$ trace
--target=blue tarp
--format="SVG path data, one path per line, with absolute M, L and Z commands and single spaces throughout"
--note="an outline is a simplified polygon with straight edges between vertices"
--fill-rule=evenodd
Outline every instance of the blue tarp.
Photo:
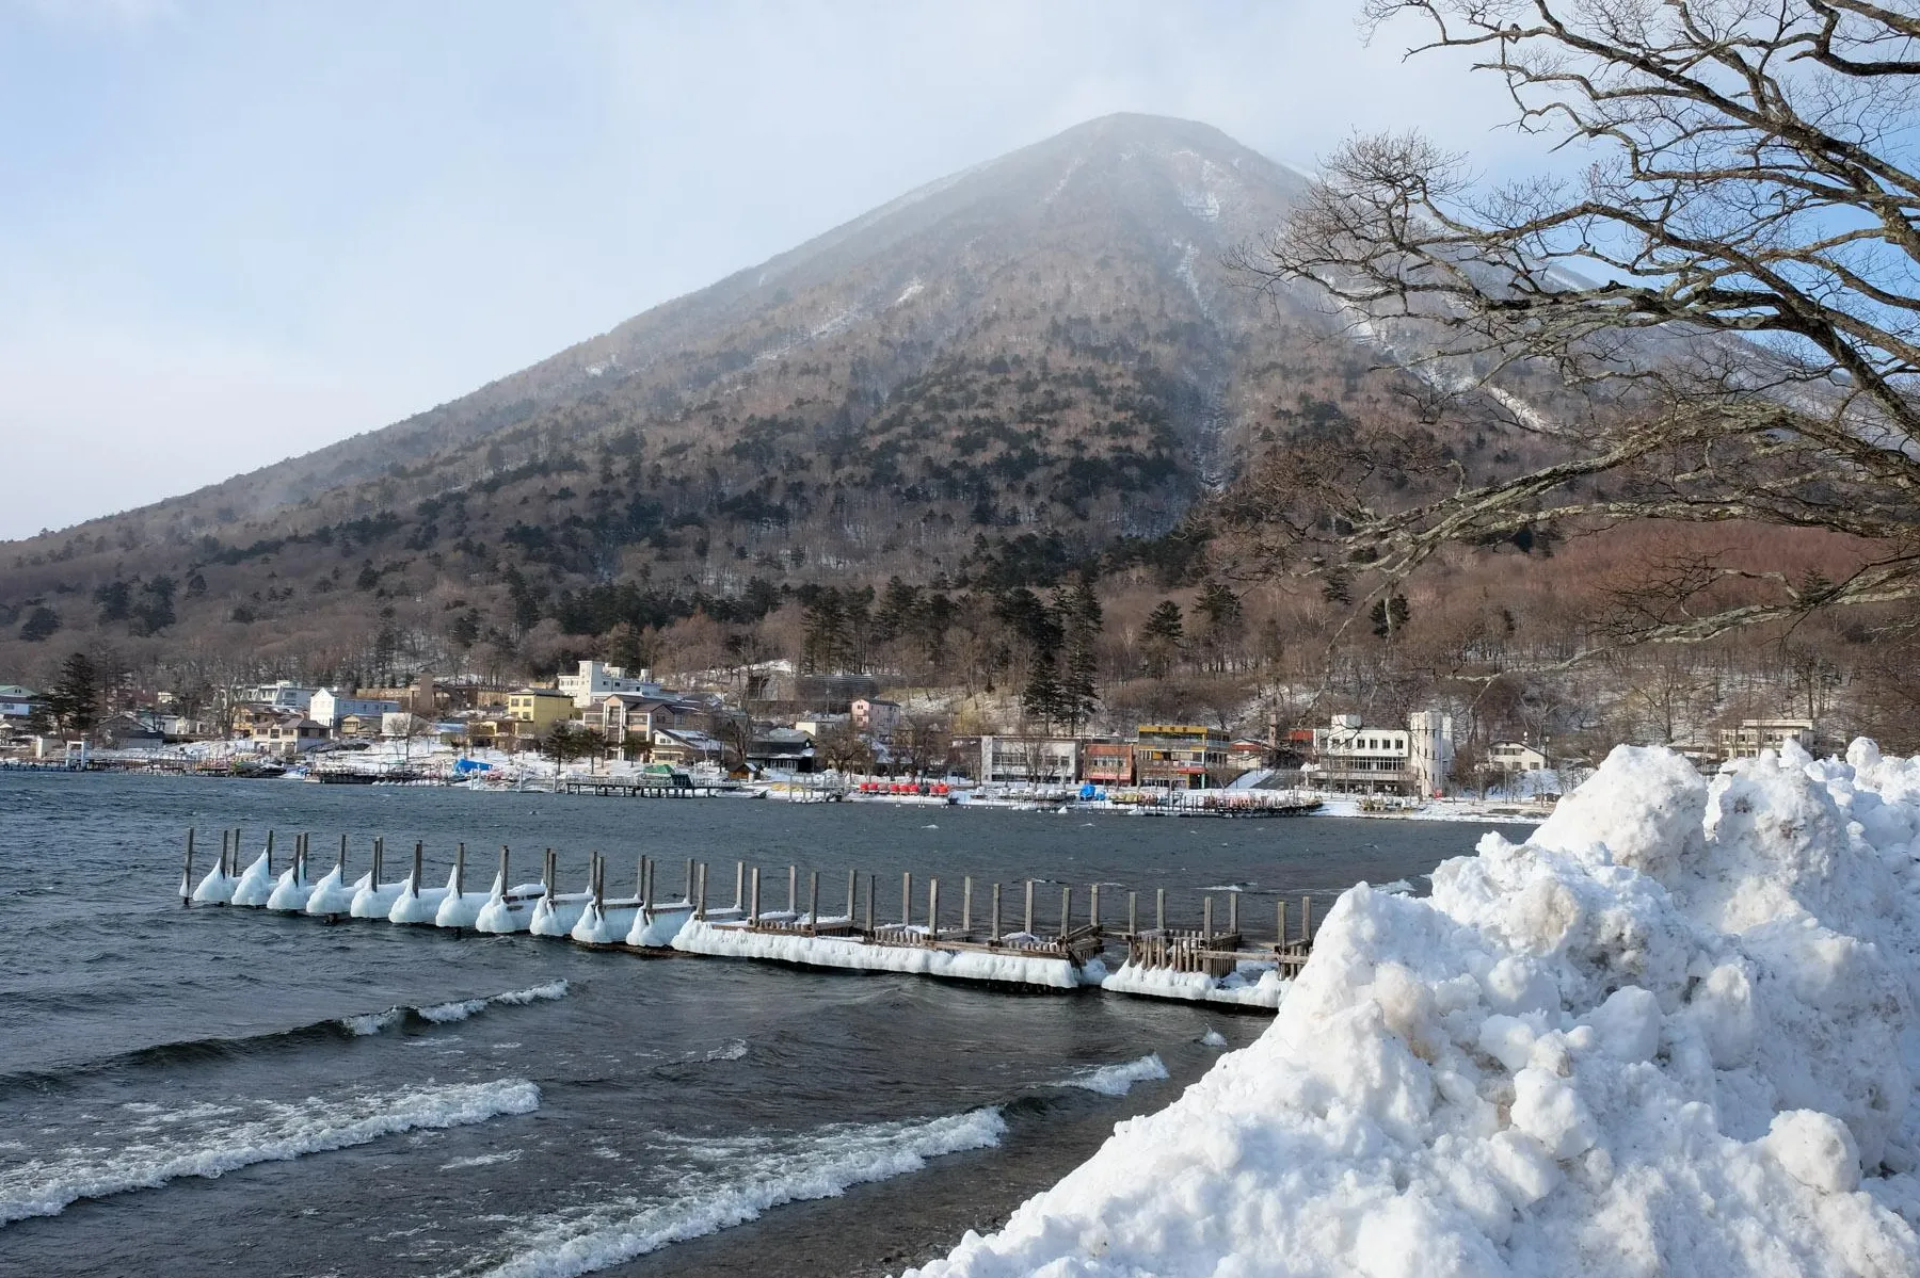
M 493 766 L 485 762 L 466 758 L 462 758 L 455 761 L 455 772 L 462 774 L 491 771 Z

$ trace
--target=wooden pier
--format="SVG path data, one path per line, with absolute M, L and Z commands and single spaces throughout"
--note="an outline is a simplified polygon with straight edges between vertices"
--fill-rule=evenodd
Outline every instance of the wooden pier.
M 273 903 L 271 909 L 326 919 L 388 917 L 385 892 L 412 903 L 412 914 L 396 904 L 388 921 L 494 933 L 533 931 L 592 947 L 660 954 L 694 923 L 713 947 L 700 952 L 807 964 L 814 947 L 834 947 L 830 966 L 919 971 L 968 979 L 964 955 L 988 955 L 1016 973 L 1025 962 L 1054 963 L 1052 988 L 1086 987 L 1120 959 L 1132 969 L 1198 975 L 1222 981 L 1253 969 L 1291 977 L 1312 953 L 1312 898 L 1302 895 L 1297 926 L 1291 928 L 1286 900 L 1274 900 L 1271 936 L 1250 937 L 1242 921 L 1240 892 L 1198 894 L 1198 921 L 1192 917 L 1193 893 L 1183 893 L 1184 918 L 1170 918 L 1168 888 L 1151 890 L 1151 920 L 1142 915 L 1142 892 L 1124 891 L 1124 913 L 1112 884 L 1075 885 L 1034 879 L 987 883 L 900 874 L 898 894 L 883 889 L 881 876 L 850 869 L 827 882 L 832 906 L 823 913 L 821 871 L 806 870 L 789 863 L 782 890 L 758 865 L 736 862 L 731 905 L 710 905 L 708 862 L 685 859 L 683 895 L 664 902 L 657 891 L 658 861 L 641 854 L 630 895 L 608 894 L 608 858 L 591 852 L 584 893 L 561 890 L 557 852 L 545 849 L 538 886 L 512 883 L 510 849 L 501 848 L 496 893 L 470 892 L 465 844 L 458 848 L 447 887 L 427 887 L 423 844 L 416 843 L 406 879 L 387 879 L 383 839 L 372 839 L 370 869 L 347 888 L 349 840 L 342 835 L 325 905 L 307 873 L 310 836 L 295 835 L 286 869 L 275 879 L 273 833 L 267 833 L 263 855 L 268 881 L 308 887 L 302 908 Z M 181 886 L 182 902 L 266 906 L 256 857 L 247 901 L 241 830 L 222 831 L 219 863 L 197 886 L 194 875 L 196 831 L 188 830 Z M 418 908 L 424 897 L 472 902 L 485 895 L 486 910 L 461 916 L 479 921 L 459 927 Z M 633 943 L 657 924 L 658 940 Z M 924 952 L 941 960 L 913 959 L 906 951 Z M 778 943 L 748 943 L 751 938 L 776 938 Z M 1015 975 L 986 978 L 1019 983 Z M 862 962 L 848 945 L 871 956 Z

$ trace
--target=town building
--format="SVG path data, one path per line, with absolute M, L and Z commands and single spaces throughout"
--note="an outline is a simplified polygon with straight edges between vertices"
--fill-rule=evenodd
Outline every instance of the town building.
M 1488 748 L 1488 759 L 1491 769 L 1503 773 L 1515 773 L 1544 770 L 1549 767 L 1548 758 L 1543 751 L 1523 743 L 1511 742 L 1496 742 Z
M 1414 792 L 1418 782 L 1411 765 L 1411 735 L 1407 730 L 1366 727 L 1360 715 L 1341 714 L 1332 716 L 1329 727 L 1314 730 L 1314 758 L 1306 773 L 1314 786 L 1343 793 L 1374 794 L 1403 794 Z
M 983 735 L 980 739 L 980 763 L 978 780 L 991 784 L 1033 784 L 1066 785 L 1078 780 L 1082 743 L 1079 739 L 1030 736 Z
M 1757 757 L 1763 750 L 1777 751 L 1790 739 L 1811 752 L 1817 739 L 1815 722 L 1809 719 L 1743 719 L 1737 726 L 1720 728 L 1719 733 L 1720 752 L 1724 759 Z
M 751 769 L 759 771 L 810 772 L 814 771 L 815 755 L 813 741 L 806 733 L 790 728 L 773 727 L 759 730 L 754 733 L 745 754 L 745 763 Z
M 290 757 L 310 749 L 329 738 L 329 728 L 300 713 L 293 712 L 282 715 L 255 733 L 254 740 L 265 744 L 271 752 Z
M 30 717 L 40 701 L 39 695 L 27 688 L 17 685 L 0 685 L 0 719 L 24 720 Z
M 1081 779 L 1098 785 L 1117 786 L 1131 786 L 1136 783 L 1135 760 L 1135 748 L 1131 743 L 1094 741 L 1082 745 L 1080 775 Z
M 507 699 L 507 710 L 509 719 L 530 725 L 535 735 L 543 734 L 556 723 L 573 717 L 575 705 L 573 695 L 557 689 L 528 687 L 510 694 Z
M 559 676 L 556 682 L 559 691 L 570 696 L 575 707 L 582 710 L 588 709 L 604 697 L 615 694 L 632 694 L 656 698 L 662 693 L 661 685 L 652 681 L 648 670 L 640 670 L 637 677 L 629 676 L 623 667 L 596 661 L 581 660 L 577 674 Z
M 649 746 L 649 761 L 683 767 L 704 762 L 719 763 L 723 758 L 724 748 L 721 742 L 706 734 L 695 730 L 683 728 L 678 729 L 662 727 L 654 730 Z
M 1226 733 L 1200 725 L 1162 724 L 1143 724 L 1138 727 L 1135 763 L 1138 783 L 1144 786 L 1162 786 L 1172 788 L 1204 788 L 1212 783 L 1212 777 L 1227 771 L 1230 739 Z
M 862 697 L 853 700 L 850 705 L 851 720 L 856 730 L 881 741 L 890 740 L 901 718 L 901 706 L 895 702 L 878 698 Z
M 317 689 L 296 684 L 283 679 L 271 683 L 233 689 L 232 701 L 266 706 L 278 710 L 296 710 L 304 714 L 308 711 L 311 699 Z
M 1414 793 L 1424 797 L 1442 797 L 1452 774 L 1455 757 L 1451 714 L 1430 710 L 1412 712 L 1409 716 L 1408 741 L 1408 764 Z
M 400 710 L 402 706 L 398 700 L 361 697 L 340 693 L 328 688 L 320 688 L 312 694 L 306 712 L 309 717 L 331 729 L 337 729 L 346 716 L 375 717 Z

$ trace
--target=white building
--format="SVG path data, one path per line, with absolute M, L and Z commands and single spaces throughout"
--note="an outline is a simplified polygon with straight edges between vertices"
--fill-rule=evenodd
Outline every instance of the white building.
M 1317 785 L 1337 791 L 1368 794 L 1406 792 L 1416 783 L 1411 768 L 1411 735 L 1407 730 L 1366 727 L 1360 715 L 1333 715 L 1328 728 L 1314 730 L 1315 761 L 1312 775 Z
M 558 690 L 571 696 L 576 707 L 585 710 L 602 698 L 615 694 L 633 694 L 653 698 L 661 696 L 662 686 L 650 680 L 650 671 L 640 670 L 637 678 L 628 676 L 624 668 L 600 662 L 583 660 L 579 664 L 579 673 L 575 675 L 560 675 L 556 681 Z
M 1489 747 L 1488 756 L 1492 769 L 1505 773 L 1513 773 L 1546 770 L 1549 765 L 1547 757 L 1542 751 L 1526 744 L 1513 742 L 1496 742 Z
M 1451 715 L 1437 711 L 1415 711 L 1409 716 L 1409 768 L 1413 775 L 1417 793 L 1424 797 L 1437 797 L 1444 793 L 1447 782 L 1451 776 L 1455 755 Z
M 308 711 L 316 689 L 298 685 L 283 679 L 272 683 L 234 689 L 234 700 L 241 702 L 264 705 L 277 709 L 296 710 L 304 714 Z
M 331 730 L 337 729 L 341 721 L 349 715 L 365 718 L 376 717 L 399 711 L 401 707 L 397 700 L 361 698 L 344 695 L 323 687 L 312 694 L 307 709 L 307 716 Z
M 852 722 L 858 731 L 869 734 L 881 740 L 890 740 L 901 718 L 901 708 L 897 702 L 874 698 L 860 698 L 852 701 L 850 708 Z
M 1016 737 L 983 735 L 980 740 L 980 779 L 983 783 L 1064 785 L 1073 783 L 1078 777 L 1080 741 L 1071 738 Z
M 1737 727 L 1724 727 L 1718 730 L 1722 757 L 1728 759 L 1756 757 L 1764 750 L 1778 751 L 1787 741 L 1792 740 L 1811 751 L 1816 740 L 1816 725 L 1811 719 L 1742 719 Z

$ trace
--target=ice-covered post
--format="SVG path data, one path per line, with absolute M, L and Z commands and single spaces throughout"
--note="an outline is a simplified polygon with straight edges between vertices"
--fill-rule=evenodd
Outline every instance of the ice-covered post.
M 1025 906 L 1023 922 L 1023 933 L 1029 936 L 1033 935 L 1034 921 L 1035 881 L 1029 877 L 1025 885 Z
M 466 854 L 464 841 L 457 843 L 456 862 L 454 870 L 454 896 L 458 898 L 464 895 L 464 878 Z
M 650 893 L 648 889 L 648 857 L 641 853 L 637 869 L 636 890 L 636 897 L 643 913 L 651 909 L 652 902 Z
M 849 869 L 847 877 L 846 906 L 845 915 L 849 928 L 855 924 L 857 907 L 857 871 Z
M 812 935 L 818 936 L 819 904 L 819 874 L 817 870 L 810 870 L 810 893 L 809 924 Z
M 707 863 L 701 862 L 699 867 L 698 874 L 697 900 L 694 904 L 697 918 L 704 921 L 706 914 L 708 868 Z
M 382 882 L 384 854 L 384 837 L 376 837 L 374 841 L 371 885 L 377 892 Z
M 1311 898 L 1303 894 L 1301 902 L 1302 930 L 1301 940 L 1304 945 L 1310 943 L 1312 938 Z
M 1072 890 L 1071 885 L 1062 885 L 1062 900 L 1060 920 L 1060 935 L 1063 939 L 1071 930 L 1071 902 Z
M 910 871 L 905 871 L 903 875 L 902 884 L 902 927 L 911 927 L 911 905 L 912 875 Z
M 1239 892 L 1229 892 L 1227 899 L 1228 905 L 1228 934 L 1235 934 L 1239 933 L 1238 908 Z
M 1166 888 L 1156 888 L 1156 930 L 1164 932 L 1166 928 Z
M 877 874 L 870 873 L 866 903 L 865 930 L 870 935 L 875 931 L 876 919 L 877 883 Z
M 265 851 L 268 877 L 272 876 L 273 865 L 274 831 L 270 828 L 267 835 Z
M 555 898 L 556 858 L 555 851 L 550 847 L 545 849 L 543 871 L 543 895 L 550 908 Z
M 963 887 L 961 930 L 963 939 L 971 939 L 972 925 L 973 882 L 972 876 L 963 876 Z
M 646 893 L 649 904 L 657 902 L 657 861 L 649 858 L 646 865 Z M 737 896 L 736 905 L 736 913 L 740 905 Z
M 591 852 L 591 872 L 593 903 L 596 911 L 604 912 L 604 858 L 596 851 Z
M 1287 943 L 1287 904 L 1283 898 L 1276 901 L 1276 948 L 1284 948 Z
M 992 915 L 990 929 L 990 942 L 996 945 L 999 941 L 1001 936 L 1002 902 L 1002 885 L 996 881 L 992 886 Z
M 228 877 L 237 876 L 240 869 L 238 864 L 241 854 L 242 839 L 240 827 L 234 827 L 231 850 L 224 864 L 224 872 Z
M 223 827 L 221 849 L 218 863 L 221 874 L 225 876 L 228 860 L 228 855 L 230 832 Z
M 1203 897 L 1202 922 L 1201 934 L 1203 943 L 1211 940 L 1213 928 L 1213 898 L 1210 894 Z
M 181 895 L 183 906 L 190 908 L 193 888 L 193 870 L 195 830 L 190 826 L 186 837 Z
M 692 901 L 695 885 L 695 859 L 690 857 L 686 861 L 686 875 L 684 900 Z
M 416 841 L 413 857 L 410 882 L 415 893 L 419 892 L 422 880 L 423 866 L 423 841 Z
M 788 877 L 787 912 L 791 914 L 797 914 L 797 866 L 790 864 Z
M 345 833 L 340 838 L 336 867 L 344 881 L 348 853 L 348 837 Z
M 1128 923 L 1127 928 L 1129 940 L 1138 933 L 1137 921 L 1137 913 L 1138 895 L 1137 891 L 1128 891 Z
M 511 890 L 512 885 L 509 876 L 509 864 L 510 854 L 508 845 L 502 845 L 500 851 L 499 874 L 500 887 L 503 895 Z
M 938 934 L 939 904 L 939 886 L 937 878 L 929 878 L 928 931 L 928 940 L 930 944 L 937 940 Z
M 737 914 L 745 907 L 745 894 L 746 864 L 744 860 L 738 860 L 736 867 L 736 888 L 735 899 L 733 908 Z
M 749 871 L 749 907 L 748 922 L 750 926 L 757 926 L 760 912 L 760 868 L 756 866 Z
M 1098 931 L 1101 925 L 1100 885 L 1096 882 L 1090 886 L 1090 912 L 1089 919 L 1090 925 L 1094 930 Z

